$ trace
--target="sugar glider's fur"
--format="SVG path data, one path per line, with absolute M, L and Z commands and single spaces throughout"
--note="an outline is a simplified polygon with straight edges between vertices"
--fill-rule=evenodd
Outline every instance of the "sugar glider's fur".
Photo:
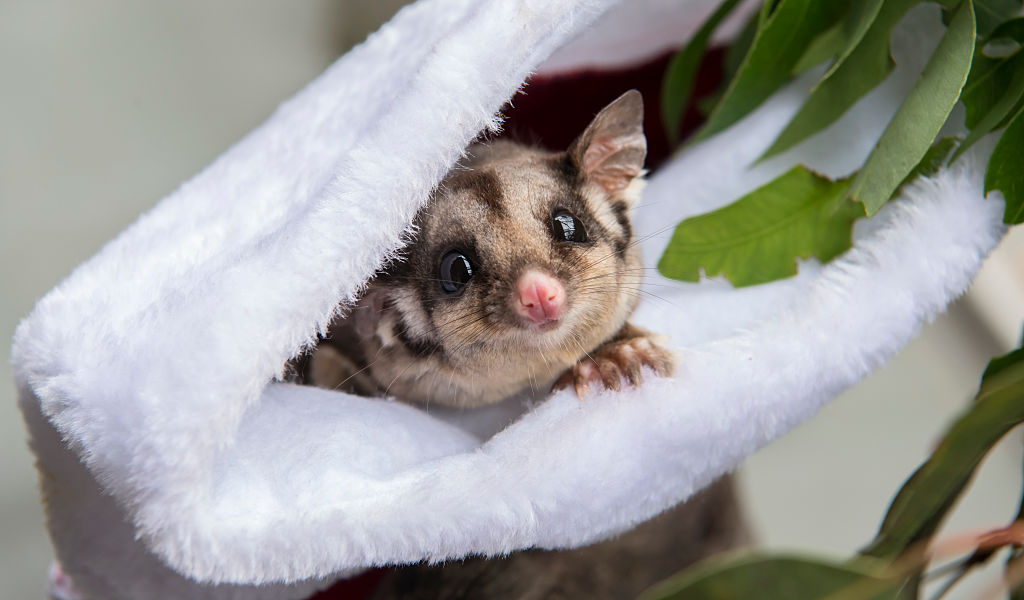
M 403 400 L 473 407 L 497 401 L 529 386 L 542 391 L 554 383 L 574 386 L 582 397 L 593 382 L 618 390 L 624 381 L 639 385 L 644 365 L 663 376 L 673 370 L 672 356 L 648 333 L 627 322 L 639 299 L 643 269 L 630 218 L 639 200 L 646 149 L 640 94 L 631 90 L 603 110 L 566 152 L 553 153 L 505 141 L 471 146 L 468 158 L 450 173 L 416 221 L 417 233 L 400 260 L 376 277 L 357 306 L 344 318 L 337 320 L 304 369 L 315 384 L 365 395 L 389 395 Z M 388 573 L 373 597 L 383 599 L 472 598 L 501 600 L 563 598 L 632 598 L 653 583 L 713 553 L 734 547 L 747 539 L 731 479 L 727 477 L 680 506 L 614 540 L 571 551 L 525 551 L 506 558 L 475 558 L 445 564 L 398 567 Z M 551 276 L 565 287 L 565 311 L 553 322 L 533 323 L 516 310 L 516 281 L 531 268 Z M 567 212 L 587 234 L 568 242 L 554 217 Z M 443 263 L 454 252 L 467 260 L 461 281 L 447 281 Z
M 473 407 L 496 402 L 525 389 L 546 390 L 557 380 L 584 395 L 592 382 L 618 390 L 624 381 L 639 385 L 645 365 L 661 376 L 672 372 L 673 358 L 650 334 L 626 322 L 639 300 L 643 268 L 630 217 L 640 198 L 646 142 L 642 127 L 643 103 L 635 89 L 605 107 L 567 151 L 554 153 L 505 141 L 471 146 L 468 158 L 449 174 L 416 220 L 416 233 L 401 259 L 374 278 L 359 304 L 344 318 L 337 321 L 312 358 L 308 371 L 314 384 L 366 395 L 386 395 L 409 401 Z M 543 311 L 524 297 L 531 284 L 543 292 Z

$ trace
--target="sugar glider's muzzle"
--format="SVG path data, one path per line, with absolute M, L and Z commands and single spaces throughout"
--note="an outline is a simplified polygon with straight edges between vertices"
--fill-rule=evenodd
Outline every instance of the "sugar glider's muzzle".
M 566 301 L 566 294 L 563 284 L 557 278 L 535 269 L 529 269 L 520 276 L 515 285 L 514 297 L 512 302 L 514 312 L 526 321 L 538 325 L 542 325 L 559 319 L 563 314 Z

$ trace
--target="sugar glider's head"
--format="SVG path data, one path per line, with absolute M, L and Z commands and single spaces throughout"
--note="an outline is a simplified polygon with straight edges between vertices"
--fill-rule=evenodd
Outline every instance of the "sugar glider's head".
M 539 355 L 580 356 L 616 332 L 636 305 L 642 269 L 631 225 L 631 213 L 639 199 L 646 144 L 642 126 L 642 96 L 633 89 L 605 107 L 566 152 L 552 153 L 503 141 L 471 147 L 469 158 L 450 173 L 417 219 L 418 233 L 402 259 L 383 278 L 400 319 L 400 332 L 421 348 L 444 353 L 460 363 L 483 355 L 494 360 L 523 361 Z

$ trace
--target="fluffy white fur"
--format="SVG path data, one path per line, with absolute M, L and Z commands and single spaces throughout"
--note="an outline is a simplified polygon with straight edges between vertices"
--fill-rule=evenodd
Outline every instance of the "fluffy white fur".
M 652 278 L 652 290 L 665 300 L 644 303 L 637 320 L 668 335 L 682 358 L 675 380 L 651 380 L 640 390 L 600 394 L 581 403 L 569 392 L 557 393 L 487 440 L 479 432 L 505 425 L 502 409 L 448 419 L 402 404 L 270 382 L 286 360 L 324 328 L 339 301 L 348 299 L 399 245 L 415 211 L 477 131 L 495 125 L 494 113 L 540 60 L 612 2 L 424 0 L 407 9 L 277 111 L 274 116 L 107 246 L 44 298 L 17 331 L 13 353 L 23 409 L 40 462 L 58 556 L 87 598 L 299 598 L 341 573 L 366 566 L 586 544 L 630 527 L 685 499 L 760 447 L 784 433 L 890 356 L 965 288 L 1001 235 L 1001 200 L 982 198 L 980 163 L 966 162 L 916 185 L 858 230 L 855 248 L 830 265 L 804 264 L 797 278 L 739 291 L 718 280 L 689 286 Z M 935 39 L 935 11 L 914 11 L 897 47 L 898 73 L 829 131 L 777 160 L 747 168 L 798 105 L 809 81 L 795 83 L 738 126 L 688 151 L 652 178 L 636 224 L 652 266 L 668 239 L 664 225 L 729 202 L 801 160 L 837 175 L 858 165 L 921 67 L 921 57 Z

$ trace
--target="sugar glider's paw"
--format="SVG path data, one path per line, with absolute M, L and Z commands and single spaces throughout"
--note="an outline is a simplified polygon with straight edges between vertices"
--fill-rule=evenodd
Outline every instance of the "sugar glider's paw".
M 377 386 L 365 367 L 361 368 L 350 358 L 331 345 L 322 344 L 315 349 L 310 361 L 309 370 L 310 381 L 315 386 L 333 390 L 346 392 L 364 396 L 376 395 L 378 391 Z
M 622 388 L 623 380 L 637 387 L 642 383 L 642 367 L 647 366 L 660 376 L 670 376 L 674 370 L 675 360 L 672 353 L 658 344 L 653 334 L 627 324 L 619 335 L 599 347 L 580 360 L 557 380 L 553 388 L 558 389 L 573 386 L 578 396 L 582 398 L 589 392 L 591 383 L 598 382 L 607 389 L 618 391 Z

